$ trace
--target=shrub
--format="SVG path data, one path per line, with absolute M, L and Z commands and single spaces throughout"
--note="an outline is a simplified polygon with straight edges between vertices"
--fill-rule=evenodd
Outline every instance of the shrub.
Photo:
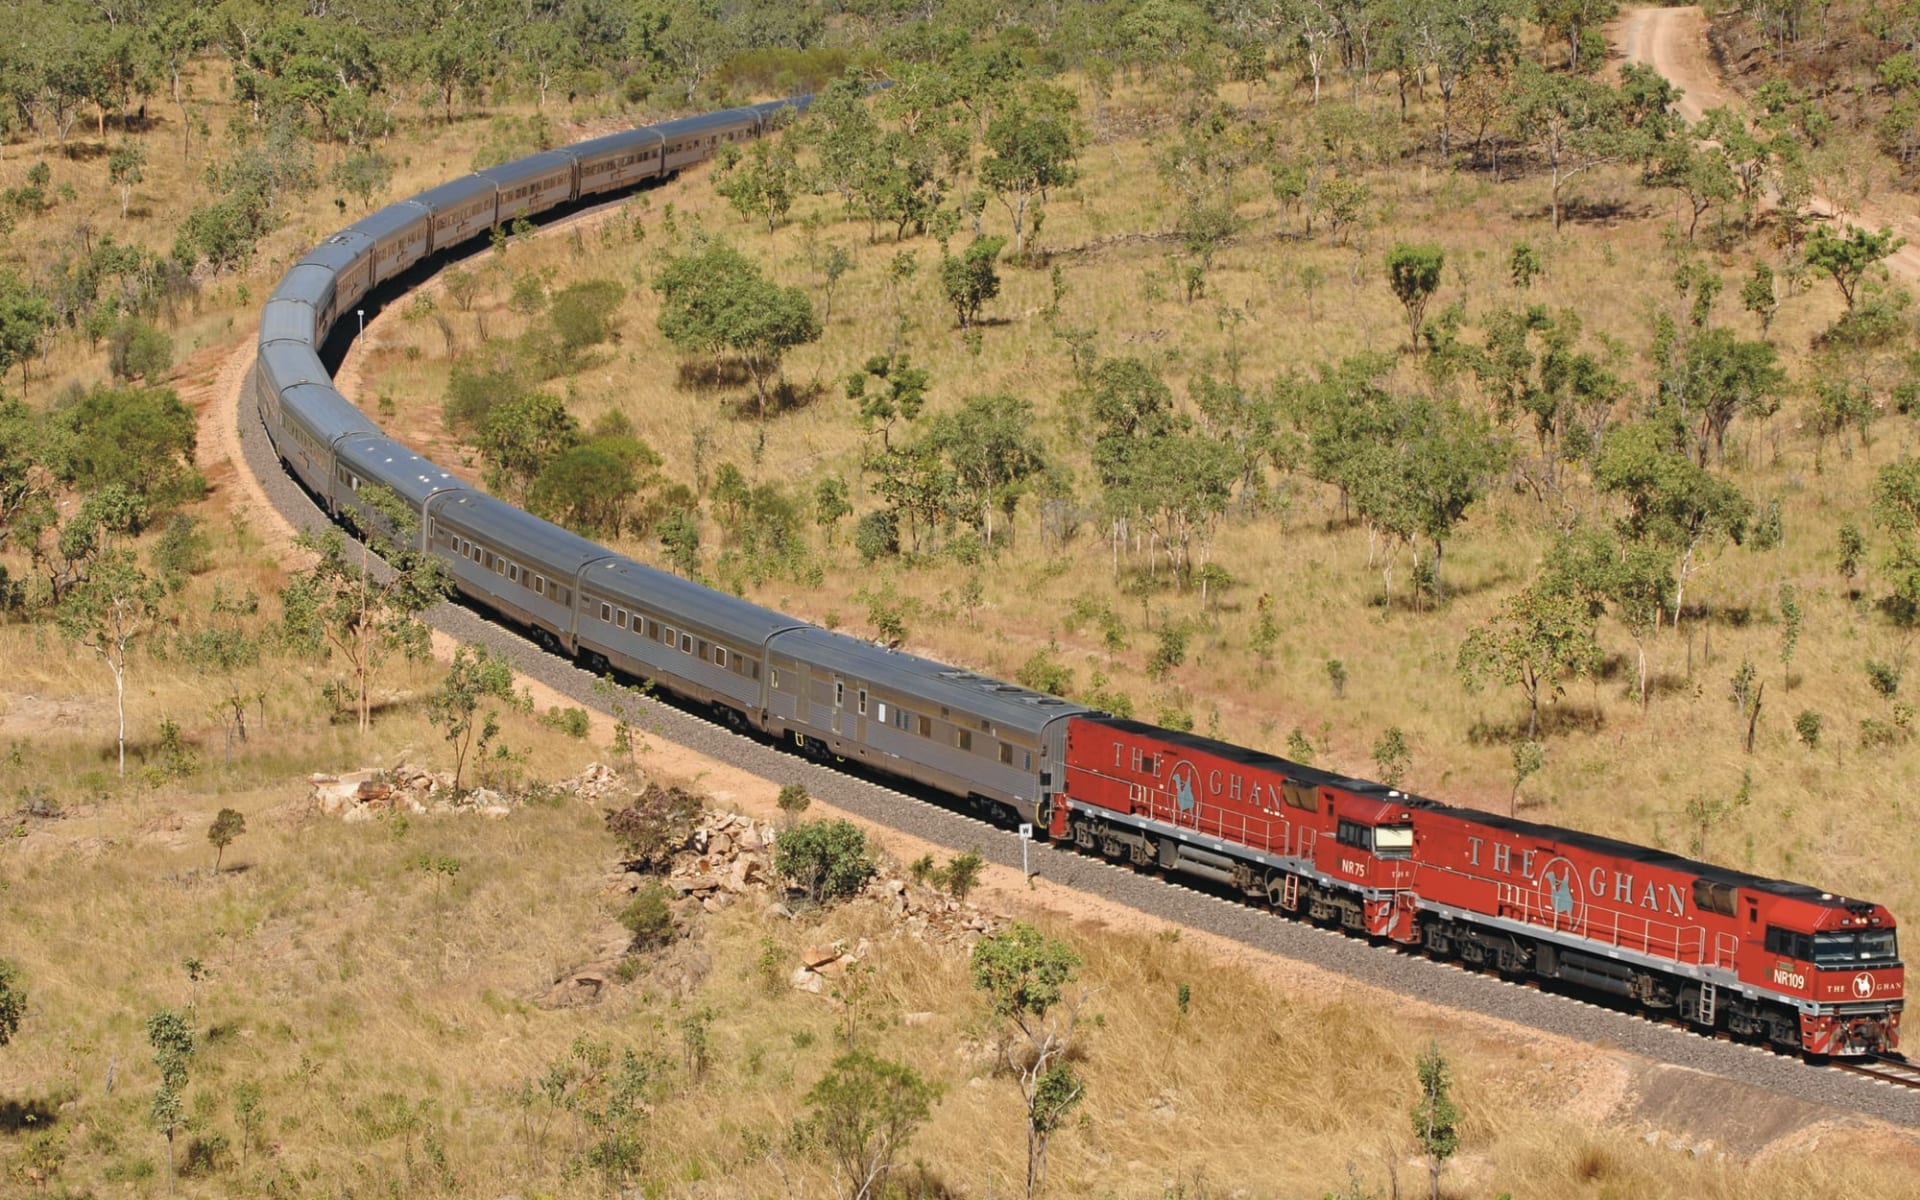
M 984 863 L 982 856 L 977 850 L 971 850 L 953 858 L 941 872 L 941 881 L 946 890 L 956 899 L 964 901 L 978 884 Z
M 116 323 L 108 337 L 108 358 L 110 372 L 115 380 L 122 382 L 137 378 L 151 380 L 163 374 L 171 367 L 173 359 L 173 340 L 163 332 L 145 321 L 129 316 Z
M 1798 738 L 1810 749 L 1817 749 L 1822 731 L 1823 719 L 1820 713 L 1812 710 L 1804 710 L 1795 718 L 1794 727 Z
M 583 708 L 573 707 L 561 708 L 553 705 L 544 715 L 539 718 L 541 724 L 577 739 L 584 739 L 590 732 L 590 716 Z
M 178 513 L 169 518 L 159 539 L 150 551 L 150 562 L 156 573 L 164 577 L 171 591 L 179 591 L 187 577 L 206 571 L 212 564 L 210 538 L 201 527 L 201 522 L 190 514 Z
M 663 788 L 656 784 L 650 784 L 626 806 L 607 814 L 607 828 L 619 842 L 630 866 L 642 871 L 658 871 L 669 865 L 671 855 L 685 844 L 703 807 L 702 798 L 679 787 Z
M 1056 645 L 1051 644 L 1034 652 L 1018 670 L 1015 677 L 1018 683 L 1033 690 L 1060 696 L 1070 695 L 1073 685 L 1073 670 L 1058 660 Z
M 670 888 L 656 881 L 649 881 L 640 888 L 620 915 L 620 921 L 633 937 L 634 949 L 651 949 L 669 944 L 677 935 L 671 908 L 673 893 Z
M 817 903 L 853 895 L 874 873 L 876 865 L 864 833 L 849 821 L 837 819 L 803 823 L 779 835 L 776 843 L 774 863 L 776 871 L 806 891 L 810 899 Z
M 776 802 L 779 809 L 790 821 L 796 820 L 811 804 L 811 796 L 804 784 L 794 783 L 782 786 Z
M 897 556 L 900 552 L 898 522 L 897 516 L 890 510 L 876 510 L 861 517 L 856 524 L 854 532 L 854 544 L 863 564 L 870 565 L 880 559 Z

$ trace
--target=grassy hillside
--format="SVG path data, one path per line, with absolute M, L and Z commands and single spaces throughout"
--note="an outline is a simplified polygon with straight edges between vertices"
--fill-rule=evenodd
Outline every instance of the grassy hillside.
M 1437 241 L 1447 260 L 1429 317 L 1456 303 L 1475 343 L 1496 310 L 1526 303 L 1579 315 L 1578 345 L 1625 379 L 1618 419 L 1651 393 L 1654 317 L 1694 315 L 1673 281 L 1683 263 L 1725 279 L 1705 322 L 1760 338 L 1739 286 L 1757 260 L 1779 270 L 1781 308 L 1769 331 L 1793 382 L 1776 417 L 1738 416 L 1714 473 L 1781 517 L 1774 544 L 1712 548 L 1689 581 L 1682 625 L 1651 636 L 1652 701 L 1637 701 L 1635 642 L 1612 617 L 1599 630 L 1607 661 L 1545 710 L 1546 765 L 1518 790 L 1523 813 L 1859 893 L 1920 914 L 1904 783 L 1916 767 L 1905 690 L 1878 691 L 1904 664 L 1911 636 L 1876 607 L 1893 582 L 1870 510 L 1874 472 L 1910 451 L 1912 419 L 1897 412 L 1911 317 L 1875 355 L 1814 357 L 1841 299 L 1764 218 L 1750 234 L 1724 205 L 1690 246 L 1676 232 L 1675 196 L 1618 162 L 1578 175 L 1557 233 L 1538 159 L 1434 150 L 1435 92 L 1417 88 L 1402 122 L 1391 78 L 1334 79 L 1316 108 L 1291 58 L 1255 82 L 1222 83 L 1200 55 L 1063 75 L 1087 129 L 1076 181 L 1047 195 L 1032 262 L 1001 264 L 1002 290 L 969 336 L 940 295 L 938 242 L 847 218 L 838 196 L 802 195 L 772 233 L 729 208 L 704 167 L 607 212 L 485 251 L 371 321 L 341 383 L 401 437 L 477 480 L 487 461 L 442 420 L 452 370 L 520 369 L 553 325 L 545 300 L 581 281 L 622 285 L 611 337 L 536 380 L 589 426 L 617 412 L 663 459 L 649 497 L 695 494 L 703 578 L 862 636 L 903 627 L 908 648 L 1370 776 L 1383 733 L 1404 732 L 1411 788 L 1492 809 L 1507 805 L 1526 715 L 1517 688 L 1466 692 L 1454 665 L 1463 638 L 1536 574 L 1560 523 L 1620 515 L 1577 468 L 1551 508 L 1516 473 L 1499 476 L 1446 546 L 1440 595 L 1413 600 L 1410 559 L 1351 520 L 1335 488 L 1271 468 L 1266 503 L 1218 524 L 1207 593 L 1174 579 L 1161 548 L 1109 539 L 1070 350 L 1140 359 L 1168 381 L 1183 412 L 1203 374 L 1258 392 L 1369 350 L 1393 356 L 1392 389 L 1491 407 L 1470 375 L 1435 386 L 1384 277 L 1396 241 Z M 845 1047 L 849 1016 L 834 1000 L 775 985 L 816 945 L 871 943 L 854 1040 L 915 1067 L 941 1094 L 901 1162 L 900 1195 L 985 1197 L 1018 1190 L 1026 1163 L 1017 1094 L 992 1057 L 993 1020 L 966 974 L 966 946 L 905 935 L 874 901 L 782 918 L 762 892 L 720 913 L 683 912 L 685 939 L 621 963 L 597 1005 L 547 1007 L 554 982 L 622 952 L 614 844 L 593 805 L 544 797 L 497 821 L 454 815 L 344 824 L 308 811 L 308 773 L 454 759 L 428 708 L 444 666 L 391 660 L 376 676 L 374 732 L 361 737 L 324 691 L 343 669 L 271 636 L 289 575 L 307 564 L 217 451 L 257 305 L 291 258 L 360 211 L 495 159 L 667 112 L 673 89 L 598 87 L 539 109 L 522 79 L 505 76 L 443 121 L 434 94 L 393 101 L 392 178 L 364 202 L 329 176 L 348 148 L 314 144 L 315 188 L 281 194 L 273 226 L 244 267 L 194 270 L 143 314 L 170 335 L 176 364 L 159 379 L 196 407 L 206 495 L 181 507 L 199 538 L 128 667 L 129 772 L 116 772 L 111 676 L 37 604 L 47 568 L 18 536 L 0 545 L 0 565 L 30 586 L 0 619 L 0 956 L 19 966 L 28 1016 L 0 1056 L 0 1193 L 81 1196 L 690 1196 L 842 1195 L 846 1181 L 798 1132 L 809 1091 Z M 1131 1197 L 1383 1195 L 1422 1184 L 1408 1129 L 1416 1054 L 1434 1037 L 1455 1068 L 1464 1139 L 1445 1194 L 1530 1197 L 1896 1194 L 1919 1164 L 1902 1136 L 1784 1108 L 1762 1134 L 1671 1119 L 1657 1098 L 1704 1088 L 1696 1112 L 1751 1111 L 1752 1097 L 1355 988 L 990 872 L 981 910 L 1036 919 L 1084 958 L 1086 1104 L 1054 1141 L 1050 1194 Z M 190 71 L 191 153 L 171 104 L 71 132 L 72 153 L 16 129 L 0 156 L 0 190 L 27 187 L 46 162 L 45 207 L 14 211 L 5 264 L 51 295 L 106 235 L 165 257 L 188 214 L 222 194 L 207 173 L 262 137 L 226 66 L 202 59 Z M 890 434 L 905 443 L 969 397 L 1002 390 L 1029 401 L 1069 502 L 1026 497 L 992 553 L 959 524 L 932 531 L 919 553 L 862 563 L 851 528 L 882 503 L 845 377 L 888 350 L 930 371 L 927 413 Z M 760 421 L 740 372 L 673 351 L 656 329 L 663 258 L 720 235 L 824 308 L 834 250 L 849 256 L 821 337 L 785 363 L 798 404 Z M 1189 126 L 1200 86 L 1216 87 L 1220 126 L 1247 156 L 1227 190 L 1237 220 L 1190 295 L 1189 213 L 1157 165 Z M 489 781 L 512 793 L 615 757 L 603 716 L 584 739 L 509 711 Z M 64 325 L 6 383 L 36 413 L 62 414 L 108 373 L 106 342 Z M 1333 164 L 1370 191 L 1339 235 L 1276 199 L 1262 160 Z M 805 549 L 781 559 L 754 550 L 715 489 L 724 463 L 791 506 Z M 194 1043 L 171 1145 L 156 1123 L 150 1017 L 183 1014 Z M 769 818 L 776 785 L 650 746 L 641 767 L 686 776 Z M 1818 383 L 1848 373 L 1870 377 L 1872 425 L 1817 435 Z M 647 1078 L 616 1118 L 582 1070 L 632 1051 Z M 828 536 L 811 522 L 816 484 L 847 479 L 855 511 Z M 1752 753 L 1729 684 L 1744 660 L 1766 685 Z M 108 162 L 124 137 L 146 146 L 145 174 L 123 199 Z M 615 1180 L 585 1157 L 610 1127 L 638 1159 Z M 1851 522 L 1872 539 L 1859 576 L 1838 573 L 1835 532 Z M 229 807 L 248 822 L 216 871 L 207 829 Z M 863 15 L 833 29 L 840 57 L 877 54 Z M 1790 665 L 1782 662 L 1782 583 L 1805 613 Z M 1031 27 L 980 28 L 1044 70 Z M 662 563 L 657 510 L 619 544 Z M 746 98 L 737 63 L 699 92 L 703 103 Z M 124 542 L 145 562 L 172 533 L 158 521 Z M 1523 290 L 1509 268 L 1523 241 L 1543 268 Z M 979 229 L 1009 234 L 1008 212 L 987 201 Z M 1795 732 L 1801 711 L 1822 716 L 1817 747 Z M 929 849 L 881 836 L 902 861 Z M 62 521 L 84 496 L 57 490 Z

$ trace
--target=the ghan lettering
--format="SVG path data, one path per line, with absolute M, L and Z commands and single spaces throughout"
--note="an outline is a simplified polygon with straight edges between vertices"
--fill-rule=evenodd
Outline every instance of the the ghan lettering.
M 1640 908 L 1649 912 L 1680 916 L 1686 915 L 1686 888 L 1677 884 L 1660 885 L 1651 880 L 1637 878 L 1632 872 L 1601 866 L 1592 867 L 1586 882 L 1588 894 L 1596 898 L 1610 898 L 1616 903 Z M 1496 841 L 1488 848 L 1484 837 L 1468 836 L 1467 863 L 1476 868 L 1488 864 L 1492 872 L 1531 881 L 1537 880 L 1536 862 L 1542 851 L 1520 848 Z

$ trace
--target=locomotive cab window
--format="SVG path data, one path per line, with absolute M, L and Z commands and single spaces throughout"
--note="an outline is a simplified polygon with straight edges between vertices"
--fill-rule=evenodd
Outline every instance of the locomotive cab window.
M 1778 926 L 1768 925 L 1765 930 L 1764 947 L 1766 952 L 1801 961 L 1810 961 L 1813 957 L 1813 937 L 1808 934 L 1790 930 Z
M 1850 968 L 1868 964 L 1887 965 L 1897 961 L 1896 935 L 1892 929 L 1822 933 L 1813 935 L 1812 959 L 1816 966 L 1826 968 Z
M 1284 783 L 1282 788 L 1284 801 L 1287 806 L 1310 812 L 1317 812 L 1319 808 L 1317 791 L 1311 787 L 1289 781 Z
M 1408 825 L 1402 826 L 1380 826 L 1373 829 L 1373 848 L 1376 855 L 1383 858 L 1410 858 L 1412 852 L 1414 836 L 1412 827 Z
M 1372 848 L 1371 843 L 1370 830 L 1366 827 L 1350 820 L 1342 819 L 1337 822 L 1336 837 L 1339 844 L 1368 850 Z

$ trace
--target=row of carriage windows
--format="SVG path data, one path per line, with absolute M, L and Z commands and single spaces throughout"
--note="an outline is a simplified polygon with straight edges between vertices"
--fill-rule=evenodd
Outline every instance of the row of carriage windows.
M 933 722 L 930 716 L 914 714 L 896 705 L 893 709 L 891 723 L 893 727 L 929 739 L 934 736 Z M 973 731 L 956 725 L 951 730 L 953 746 L 964 752 L 973 752 Z M 989 744 L 995 746 L 998 761 L 1005 765 L 1013 765 L 1016 747 L 1008 742 L 996 742 L 989 738 Z M 869 716 L 869 696 L 866 688 L 857 688 L 855 710 L 861 716 Z M 872 717 L 883 725 L 889 723 L 888 703 L 874 699 Z M 846 705 L 846 683 L 836 678 L 834 685 L 834 704 L 837 710 Z M 1020 750 L 1026 770 L 1032 770 L 1032 751 Z M 979 723 L 980 729 L 990 735 L 993 731 L 992 722 L 983 718 Z M 775 671 L 773 687 L 779 688 L 779 674 Z M 941 714 L 944 719 L 950 717 L 950 710 L 943 708 Z
M 524 569 L 518 564 L 458 535 L 450 535 L 449 540 L 454 553 L 511 582 L 563 606 L 571 606 L 571 593 L 569 588 L 557 581 L 549 581 L 541 574 L 530 569 Z
M 637 612 L 632 612 L 606 601 L 598 601 L 600 620 L 618 629 L 626 630 L 698 658 L 743 677 L 756 680 L 760 678 L 760 665 L 757 659 L 737 653 L 730 653 L 727 647 L 710 642 L 689 632 L 675 630 Z

